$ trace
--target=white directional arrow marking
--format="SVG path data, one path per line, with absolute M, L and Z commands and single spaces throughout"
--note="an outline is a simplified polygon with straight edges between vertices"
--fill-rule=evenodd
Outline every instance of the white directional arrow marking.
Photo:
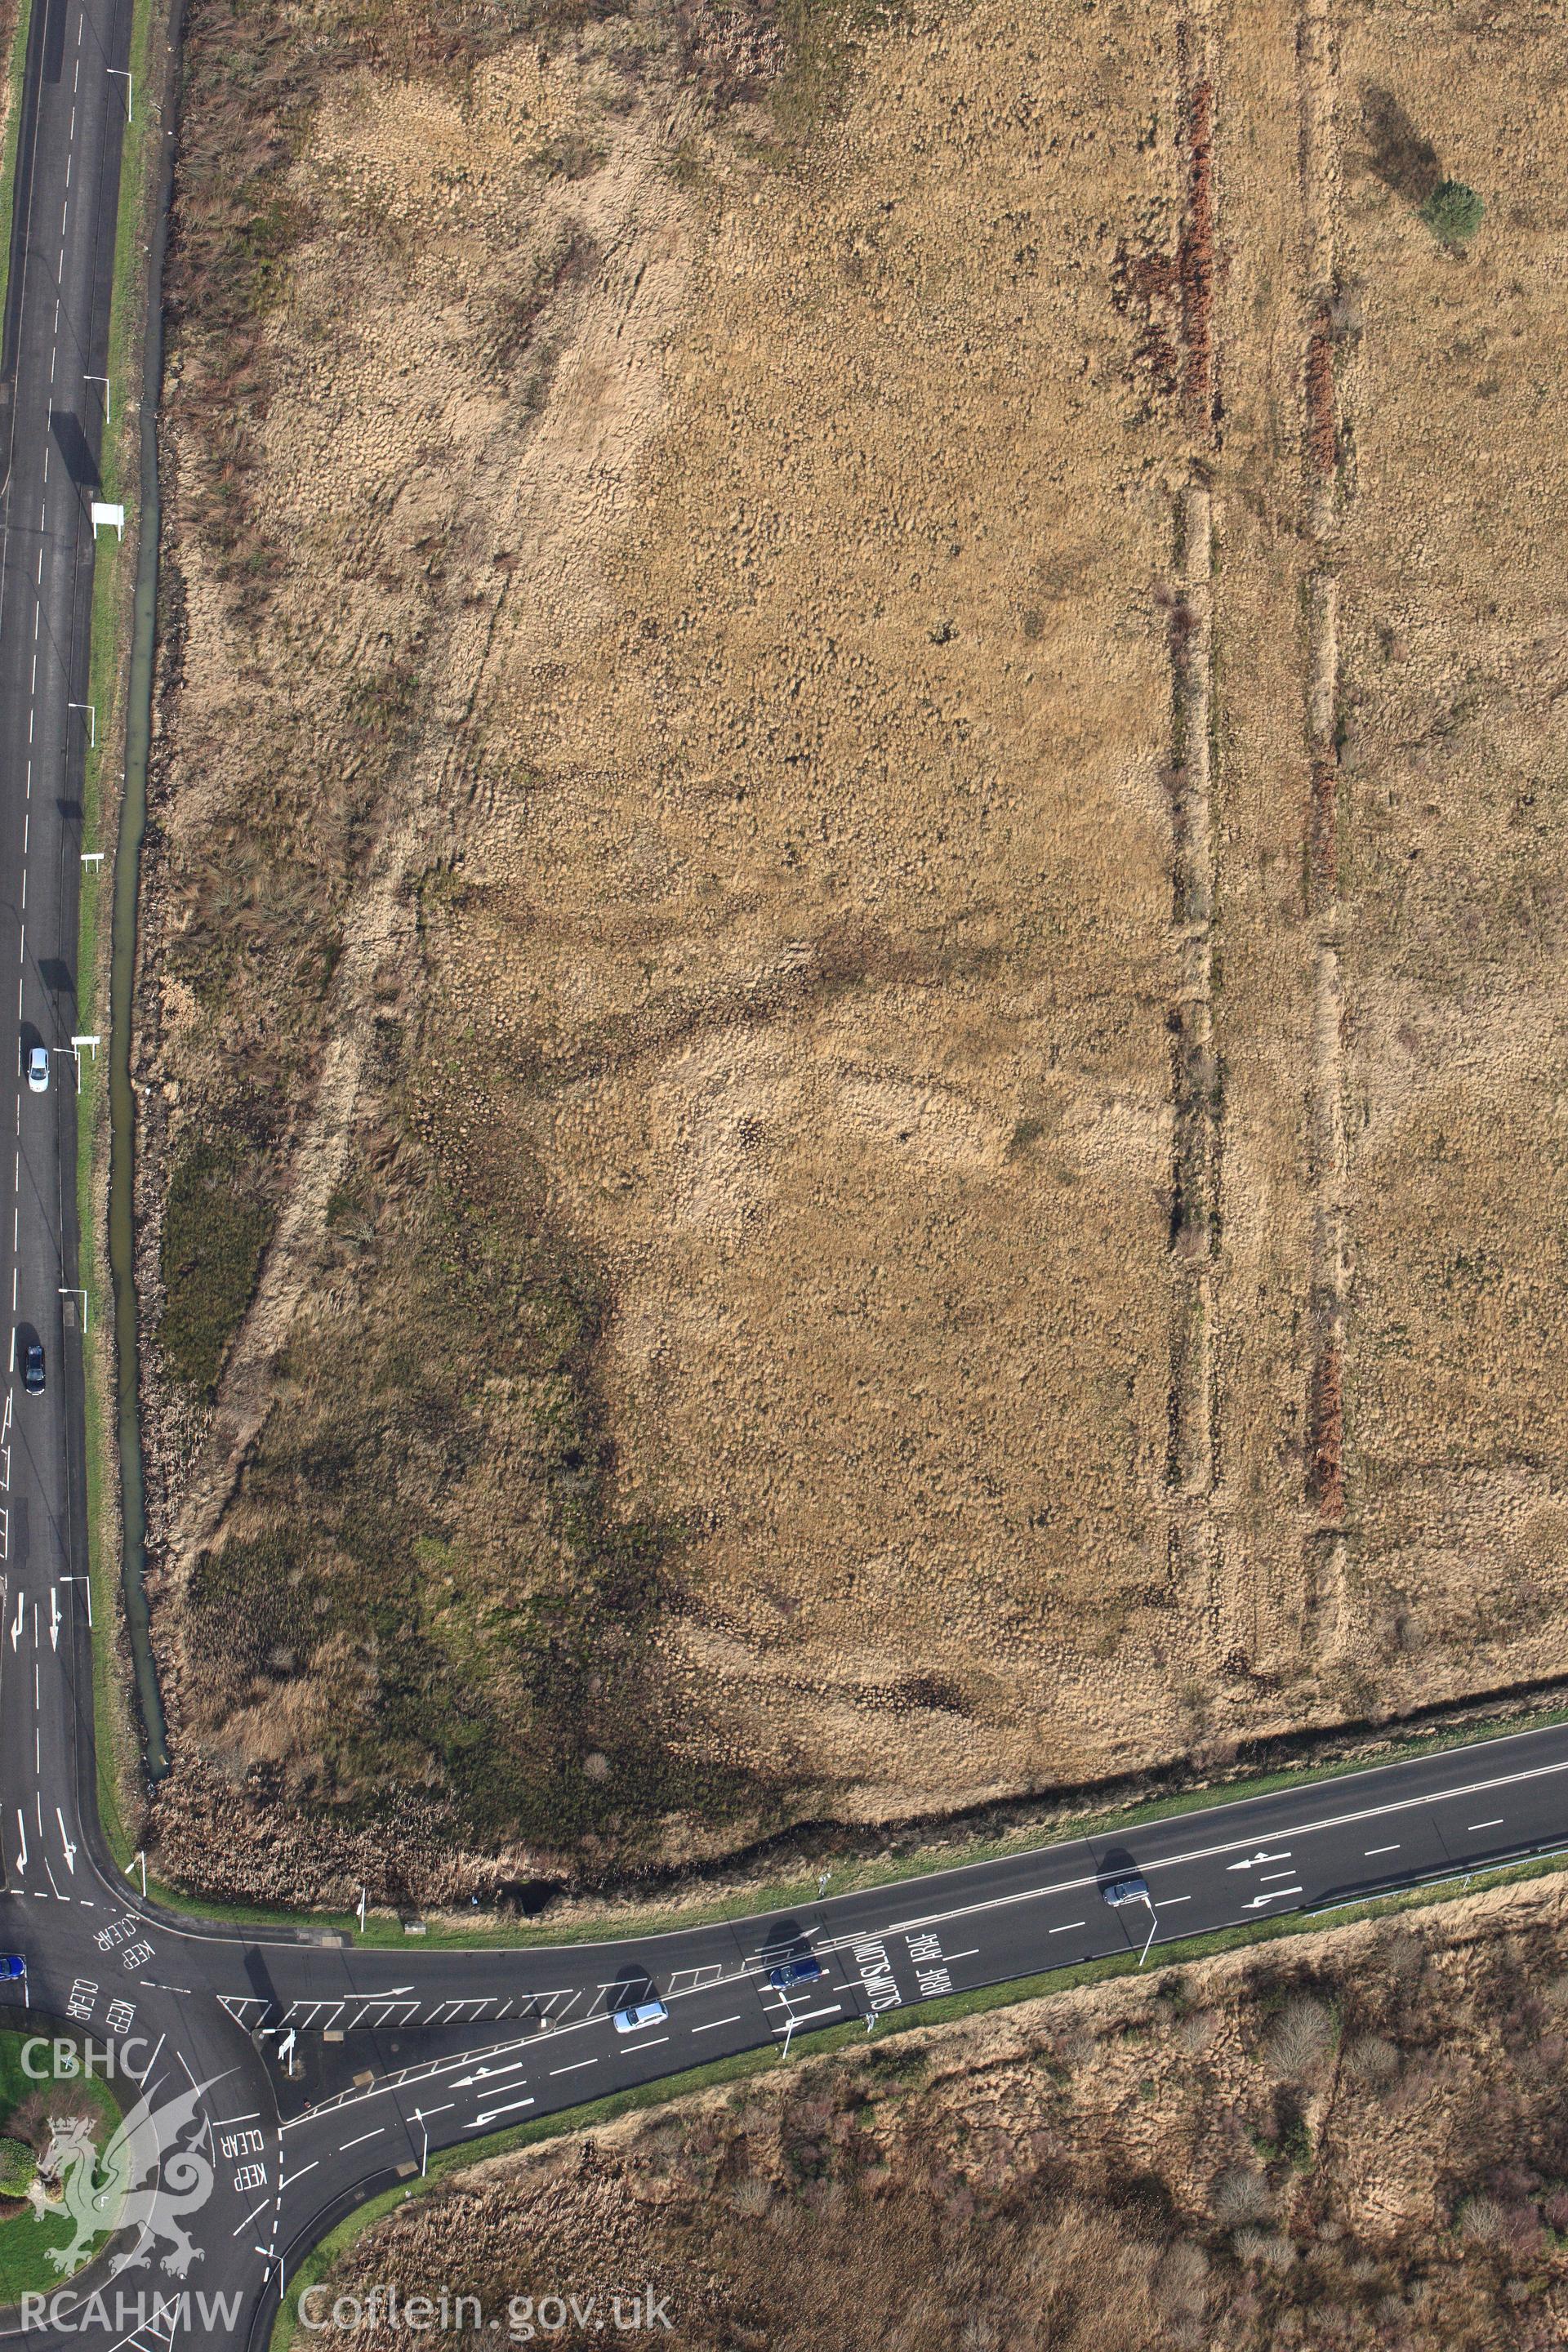
M 491 2067 L 481 2066 L 469 2075 L 457 2080 L 452 2086 L 458 2088 L 470 2087 L 490 2078 L 517 2072 L 525 2062 L 521 2061 L 506 2066 Z
M 57 1806 L 57 1820 L 59 1826 L 65 1857 L 68 1870 L 74 1874 L 74 1861 L 76 1847 L 68 1838 L 61 1810 Z
M 1248 1870 L 1266 1864 L 1290 1860 L 1289 1850 L 1278 1853 L 1270 1853 L 1261 1850 L 1254 1855 L 1241 1859 L 1226 1866 L 1229 1871 Z
M 16 1814 L 21 1848 L 17 1869 L 25 1871 L 27 1860 L 27 1853 L 25 1828 L 22 1813 L 18 1807 Z
M 57 1651 L 60 1621 L 57 1588 L 50 1586 L 50 1623 L 51 1649 Z
M 22 1595 L 18 1592 L 16 1618 L 11 1629 L 11 1636 L 14 1652 L 17 1647 L 24 1622 L 24 1600 Z
M 476 2119 L 476 2125 L 482 2126 L 491 2123 L 507 2115 L 535 2103 L 531 2096 L 495 2110 L 479 2115 Z
M 1273 1900 L 1301 1894 L 1303 1888 L 1297 1886 L 1277 1888 L 1262 1894 L 1247 1902 L 1243 1907 L 1257 1909 Z

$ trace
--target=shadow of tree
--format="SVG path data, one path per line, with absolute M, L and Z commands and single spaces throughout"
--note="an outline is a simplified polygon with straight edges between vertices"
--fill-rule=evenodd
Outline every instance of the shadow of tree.
M 1367 84 L 1363 90 L 1363 123 L 1368 144 L 1366 160 L 1372 172 L 1395 193 L 1418 208 L 1429 200 L 1445 177 L 1436 147 L 1421 132 L 1391 91 L 1376 84 Z

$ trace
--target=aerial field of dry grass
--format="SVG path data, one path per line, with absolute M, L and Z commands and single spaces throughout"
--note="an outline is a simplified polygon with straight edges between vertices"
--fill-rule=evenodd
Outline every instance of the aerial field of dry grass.
M 1565 227 L 1552 133 L 1568 42 L 1550 11 L 1320 1 L 738 12 L 193 2 L 170 306 L 163 631 L 141 977 L 141 1232 L 155 1621 L 177 1763 L 155 1806 L 164 1869 L 216 1892 L 415 1895 L 691 1860 L 799 1819 L 918 1816 L 1563 1670 L 1561 983 L 1561 627 L 1551 608 Z M 1481 190 L 1488 215 L 1467 249 L 1443 246 L 1418 209 L 1445 175 Z
M 1568 1906 L 1555 1884 L 1542 1884 L 1421 1914 L 1058 1997 L 794 2065 L 472 2169 L 377 2222 L 337 2261 L 311 2310 L 322 2319 L 337 2296 L 472 2294 L 489 2315 L 564 2312 L 547 2339 L 574 2348 L 605 2341 L 593 2318 L 654 2289 L 679 2352 L 923 2352 L 935 2344 L 980 2352 L 1271 2352 L 1278 2346 L 1353 2352 L 1550 2352 L 1568 2326 L 1568 2148 L 1559 2097 L 1568 2011 Z M 336 2338 L 368 2352 L 403 2340 L 368 2319 Z M 434 2327 L 426 2342 L 457 2347 L 474 2336 Z

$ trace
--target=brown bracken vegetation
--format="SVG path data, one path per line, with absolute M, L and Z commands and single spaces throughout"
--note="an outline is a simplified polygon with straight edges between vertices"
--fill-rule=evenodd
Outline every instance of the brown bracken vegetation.
M 154 1619 L 176 1759 L 150 1827 L 165 1871 L 216 1894 L 418 1901 L 679 1871 L 804 1822 L 904 1822 L 1562 1675 L 1568 1655 L 1568 1318 L 1564 1318 L 1563 651 L 1553 553 L 1568 477 L 1542 453 L 1564 384 L 1554 10 L 1456 11 L 1428 0 L 1264 0 L 1242 25 L 1199 0 L 710 7 L 655 0 L 326 0 L 271 9 L 193 0 L 170 295 L 165 592 L 140 1003 L 140 1230 Z M 1419 216 L 1433 164 L 1485 199 L 1461 254 Z
M 805 2063 L 468 2172 L 378 2222 L 337 2262 L 327 2293 L 354 2294 L 395 2279 L 403 2294 L 468 2293 L 497 2315 L 516 2297 L 607 2298 L 653 2287 L 665 2297 L 679 2352 L 922 2352 L 934 2343 L 1014 2352 L 1550 2352 L 1568 2325 L 1568 2136 L 1558 2091 L 1568 2042 L 1568 1905 L 1559 1886 L 1534 1887 L 1053 1999 Z M 347 2339 L 362 2352 L 396 2340 L 369 2325 Z M 591 2317 L 556 2340 L 577 2348 L 595 2340 Z

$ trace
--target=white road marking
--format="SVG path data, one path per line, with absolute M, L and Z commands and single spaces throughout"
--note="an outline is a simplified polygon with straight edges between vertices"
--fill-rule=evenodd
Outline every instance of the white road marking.
M 1299 1885 L 1277 1888 L 1268 1893 L 1261 1893 L 1245 1905 L 1244 1908 L 1257 1910 L 1274 1899 L 1302 1894 L 1302 1888 Z
M 595 2066 L 600 2062 L 596 2057 L 591 2057 L 566 2066 L 551 2070 L 552 2078 L 590 2067 Z
M 455 2080 L 451 2087 L 459 2088 L 470 2087 L 479 2083 L 517 2072 L 528 2062 L 521 2059 L 508 2064 L 495 2067 L 479 2067 L 473 2074 Z
M 376 2137 L 384 2135 L 386 2126 L 380 2126 L 346 2143 L 342 2144 L 339 2152 L 346 2152 Z
M 1065 1923 L 1059 1926 L 1049 1928 L 1047 1932 L 1053 1935 L 1083 1928 L 1088 1924 L 1083 1919 L 1074 1922 Z
M 530 2097 L 503 2107 L 481 2115 L 475 2118 L 475 2127 L 494 2122 L 501 2116 L 534 2104 L 533 2098 Z
M 279 2195 L 311 2170 L 317 2168 L 320 2159 L 315 2159 L 301 2168 L 294 2174 L 279 2179 Z
M 1173 1897 L 1164 1898 L 1153 1907 L 1157 1910 L 1161 1910 L 1189 1902 L 1193 1899 L 1190 1895 L 1181 1895 Z
M 1479 1823 L 1468 1825 L 1469 1832 L 1473 1833 L 1504 1824 L 1505 1817 L 1499 1817 Z
M 1363 1850 L 1364 1853 L 1368 1858 L 1402 1850 L 1397 1843 Z
M 691 2030 L 693 2033 L 717 2029 L 721 2027 L 741 2021 L 740 2013 L 694 2026 Z
M 636 2042 L 626 2042 L 622 2046 L 627 2053 L 655 2046 L 660 2046 L 668 2041 L 670 2037 L 663 2036 Z

